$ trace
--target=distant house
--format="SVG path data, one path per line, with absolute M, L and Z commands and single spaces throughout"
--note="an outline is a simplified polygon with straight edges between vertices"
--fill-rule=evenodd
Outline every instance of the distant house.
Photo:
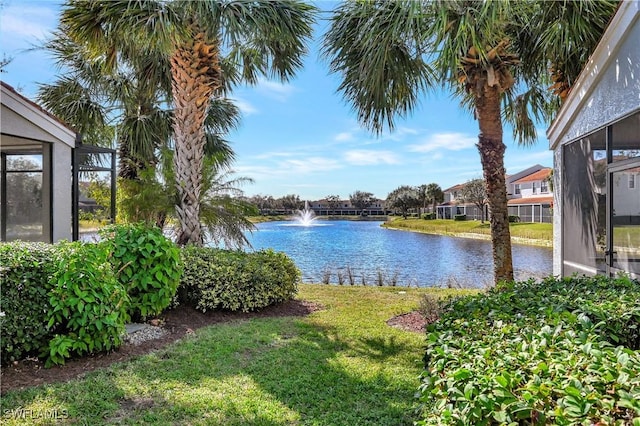
M 516 179 L 512 176 L 507 179 L 508 191 L 508 207 L 509 215 L 518 216 L 522 222 L 539 222 L 550 223 L 552 219 L 553 196 L 549 180 L 552 173 L 552 168 L 540 168 L 534 171 Z M 522 175 L 521 171 L 518 175 Z
M 550 223 L 552 219 L 551 213 L 553 202 L 553 196 L 549 180 L 553 170 L 537 164 L 507 177 L 506 181 L 509 215 L 519 216 L 521 222 L 543 222 Z M 444 202 L 437 206 L 437 217 L 441 219 L 452 219 L 456 215 L 466 215 L 467 220 L 482 220 L 480 208 L 471 203 L 466 203 L 461 200 L 460 193 L 466 184 L 458 184 L 444 190 Z M 486 211 L 484 217 L 489 217 Z
M 325 199 L 313 201 L 309 201 L 309 208 L 313 210 L 315 214 L 319 216 L 336 215 L 360 215 L 362 214 L 372 216 L 384 216 L 389 213 L 386 209 L 384 200 L 376 199 L 371 205 L 364 209 L 358 209 L 351 204 L 350 200 L 340 200 L 335 207 L 332 207 L 330 203 Z
M 452 219 L 457 215 L 466 215 L 468 219 L 472 220 L 476 219 L 478 220 L 482 219 L 480 210 L 474 205 L 469 203 L 465 203 L 461 200 L 460 195 L 465 185 L 466 184 L 458 184 L 444 190 L 443 189 L 444 201 L 436 207 L 437 218 L 442 219 Z
M 622 272 L 640 279 L 640 1 L 623 1 L 554 121 L 547 132 L 551 148 L 554 152 L 554 275 L 586 274 L 616 274 Z

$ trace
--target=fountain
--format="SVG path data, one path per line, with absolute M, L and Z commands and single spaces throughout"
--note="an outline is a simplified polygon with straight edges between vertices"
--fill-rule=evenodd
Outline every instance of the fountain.
M 313 226 L 316 219 L 315 214 L 313 210 L 309 208 L 309 204 L 308 201 L 305 201 L 305 206 L 304 210 L 298 210 L 297 214 L 295 219 L 297 220 L 299 226 Z

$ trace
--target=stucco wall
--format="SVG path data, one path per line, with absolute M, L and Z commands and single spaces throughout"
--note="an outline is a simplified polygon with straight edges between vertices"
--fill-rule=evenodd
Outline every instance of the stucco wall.
M 605 46 L 610 55 L 614 55 L 603 70 L 597 67 L 591 71 L 591 76 L 596 78 L 597 84 L 592 92 L 585 97 L 582 104 L 582 108 L 569 125 L 559 141 L 562 144 L 569 142 L 600 128 L 624 116 L 637 109 L 640 102 L 640 42 L 640 25 L 636 19 L 634 26 L 630 30 L 626 38 L 619 46 L 619 50 L 615 50 L 616 46 L 609 43 Z M 585 92 L 592 87 L 580 87 L 579 90 Z M 640 7 L 640 2 L 634 2 L 636 7 Z
M 53 186 L 53 233 L 52 237 L 54 242 L 64 239 L 68 240 L 72 240 L 72 166 L 71 161 L 72 155 L 72 151 L 70 147 L 62 143 L 55 143 L 52 148 L 53 166 L 52 172 Z

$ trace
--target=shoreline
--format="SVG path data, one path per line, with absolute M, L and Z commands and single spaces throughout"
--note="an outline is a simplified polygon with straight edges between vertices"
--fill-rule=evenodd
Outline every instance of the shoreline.
M 397 227 L 391 226 L 389 222 L 385 222 L 384 228 L 394 230 L 426 234 L 447 236 L 480 240 L 491 241 L 491 234 L 484 234 L 469 232 L 451 232 L 443 231 L 441 232 L 427 231 L 416 229 L 411 229 L 403 227 Z M 553 242 L 547 240 L 526 238 L 522 237 L 517 237 L 511 236 L 511 242 L 517 244 L 527 245 L 541 247 L 553 248 Z

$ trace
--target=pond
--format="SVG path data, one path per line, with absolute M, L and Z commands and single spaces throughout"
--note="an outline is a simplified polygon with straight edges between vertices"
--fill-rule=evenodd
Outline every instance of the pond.
M 493 272 L 491 243 L 487 241 L 393 230 L 382 228 L 378 221 L 316 221 L 313 226 L 299 226 L 294 222 L 268 222 L 255 225 L 257 230 L 248 236 L 254 250 L 269 248 L 283 252 L 290 256 L 303 273 L 303 282 L 316 283 L 336 283 L 351 284 L 416 286 L 423 287 L 452 285 L 466 287 L 483 287 L 493 282 Z M 548 248 L 513 244 L 514 269 L 517 281 L 532 277 L 539 278 L 552 274 L 552 250 Z

